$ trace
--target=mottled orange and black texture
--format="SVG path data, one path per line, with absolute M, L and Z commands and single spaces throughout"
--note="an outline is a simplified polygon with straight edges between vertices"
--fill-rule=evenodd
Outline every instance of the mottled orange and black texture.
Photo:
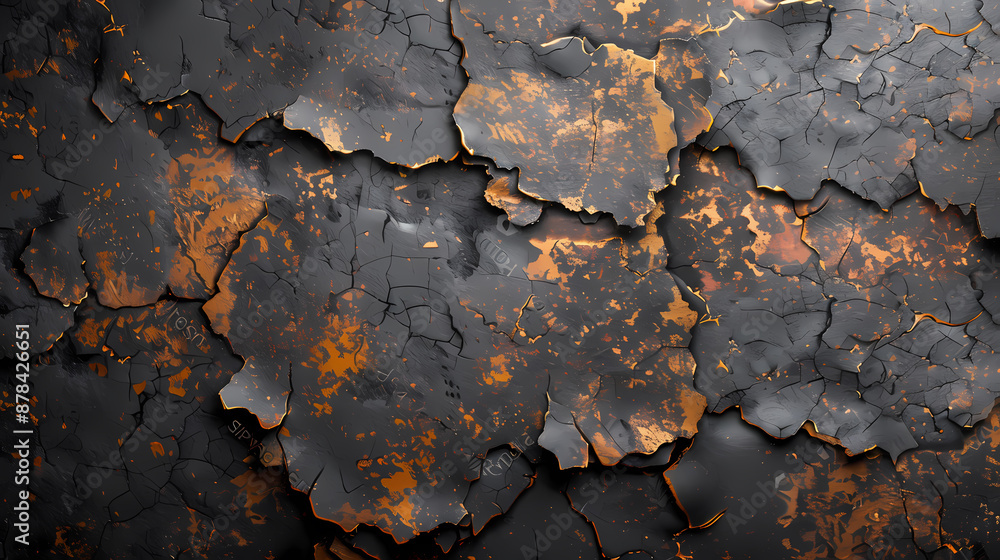
M 4 375 L 14 370 L 14 324 L 31 328 L 31 544 L 23 547 L 6 516 L 2 558 L 533 559 L 1000 559 L 1000 271 L 1000 148 L 1000 3 L 711 0 L 180 0 L 30 0 L 1 7 L 0 186 L 0 323 Z M 13 429 L 14 380 L 0 387 L 4 431 Z M 4 469 L 18 459 L 4 446 Z M 4 516 L 15 499 L 5 490 Z

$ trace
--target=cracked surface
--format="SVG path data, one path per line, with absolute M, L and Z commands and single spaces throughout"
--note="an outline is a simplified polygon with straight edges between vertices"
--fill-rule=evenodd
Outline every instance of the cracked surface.
M 493 159 L 500 168 L 519 168 L 518 189 L 539 200 L 556 201 L 572 211 L 612 212 L 623 225 L 641 225 L 646 214 L 652 209 L 652 194 L 664 188 L 664 177 L 668 170 L 667 153 L 677 145 L 673 109 L 664 103 L 656 88 L 655 62 L 610 44 L 588 49 L 581 39 L 574 39 L 556 51 L 539 56 L 530 45 L 519 42 L 499 42 L 489 37 L 490 23 L 468 18 L 456 3 L 452 9 L 456 33 L 466 50 L 463 65 L 469 74 L 469 83 L 455 107 L 455 120 L 462 132 L 463 141 L 470 152 Z
M 10 516 L 4 516 L 4 558 L 626 559 L 777 558 L 983 559 L 1000 557 L 996 460 L 1000 437 L 1000 278 L 996 238 L 1000 4 L 968 3 L 533 0 L 197 1 L 46 0 L 1 6 L 0 175 L 5 202 L 0 217 L 0 337 L 5 371 L 15 372 L 15 324 L 30 328 L 31 540 L 24 548 Z M 2 384 L 4 425 L 13 427 L 18 379 Z M 19 455 L 6 449 L 0 461 L 13 472 Z M 3 506 L 19 502 L 8 483 Z
M 879 445 L 895 458 L 904 450 L 941 439 L 940 429 L 969 427 L 985 418 L 996 399 L 994 355 L 990 341 L 998 329 L 979 301 L 980 276 L 991 275 L 996 256 L 991 246 L 979 240 L 973 219 L 952 209 L 941 212 L 929 201 L 914 194 L 894 204 L 888 214 L 830 182 L 812 201 L 796 205 L 782 195 L 755 190 L 750 175 L 738 165 L 730 152 L 690 151 L 692 175 L 680 177 L 678 195 L 667 195 L 664 206 L 673 209 L 666 226 L 672 269 L 695 291 L 703 313 L 692 340 L 697 362 L 696 387 L 707 396 L 710 411 L 739 405 L 744 419 L 777 437 L 788 437 L 809 421 L 822 436 L 832 438 L 855 455 Z M 730 233 L 742 221 L 743 234 Z
M 450 33 L 446 3 L 352 1 L 337 5 L 309 2 L 242 2 L 186 0 L 178 4 L 107 2 L 104 17 L 116 32 L 106 34 L 100 51 L 104 61 L 92 100 L 109 119 L 117 120 L 124 100 L 165 101 L 187 92 L 196 92 L 223 121 L 219 136 L 233 142 L 258 120 L 283 111 L 287 127 L 306 130 L 334 151 L 371 150 L 388 161 L 414 166 L 456 156 L 459 139 L 450 115 L 465 78 L 458 67 L 460 48 Z

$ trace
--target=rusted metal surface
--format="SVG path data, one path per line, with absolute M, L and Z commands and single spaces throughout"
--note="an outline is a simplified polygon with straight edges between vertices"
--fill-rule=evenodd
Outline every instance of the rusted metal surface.
M 8 520 L 4 558 L 610 559 L 821 558 L 975 559 L 1000 558 L 996 452 L 1000 441 L 1000 277 L 997 238 L 1000 5 L 979 3 L 531 0 L 340 2 L 40 0 L 0 8 L 3 43 L 0 152 L 4 209 L 0 214 L 0 329 L 5 371 L 29 356 L 34 376 L 2 386 L 4 426 L 30 427 L 30 544 Z M 30 391 L 29 412 L 15 425 L 16 397 Z M 16 347 L 15 324 L 30 328 L 31 341 Z M 5 448 L 3 463 L 16 470 L 20 456 Z M 5 513 L 21 501 L 8 491 Z

